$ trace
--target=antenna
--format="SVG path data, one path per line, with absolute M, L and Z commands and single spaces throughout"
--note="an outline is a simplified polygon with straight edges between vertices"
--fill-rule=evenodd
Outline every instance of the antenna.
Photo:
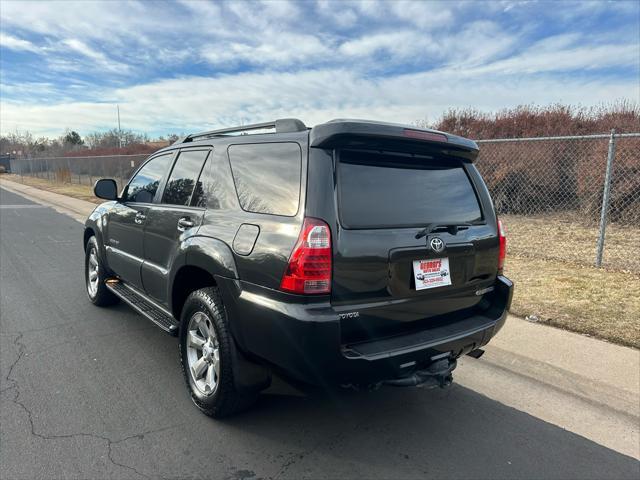
M 119 104 L 117 104 L 117 109 L 118 129 L 118 138 L 119 148 L 122 148 L 121 128 L 120 117 Z

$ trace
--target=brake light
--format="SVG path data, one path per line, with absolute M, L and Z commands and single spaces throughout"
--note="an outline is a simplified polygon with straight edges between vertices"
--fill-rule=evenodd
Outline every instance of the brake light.
M 503 272 L 506 254 L 506 234 L 505 229 L 501 220 L 498 220 L 497 224 L 498 228 L 499 242 L 498 272 L 500 276 Z
M 319 219 L 311 218 L 305 218 L 300 234 L 289 259 L 288 265 L 281 282 L 280 288 L 285 291 L 300 294 L 325 294 L 331 292 L 331 281 L 332 259 L 330 230 L 327 224 Z
M 448 142 L 448 138 L 446 135 L 438 133 L 407 129 L 404 129 L 403 134 L 404 136 L 417 139 L 431 141 L 444 142 Z

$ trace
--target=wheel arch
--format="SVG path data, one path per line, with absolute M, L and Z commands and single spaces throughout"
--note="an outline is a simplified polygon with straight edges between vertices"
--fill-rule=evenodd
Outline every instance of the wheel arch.
M 232 249 L 224 242 L 211 237 L 195 236 L 185 241 L 181 248 L 180 257 L 175 263 L 175 271 L 171 276 L 169 296 L 170 309 L 175 318 L 179 320 L 186 300 L 191 292 L 199 289 L 213 286 L 217 287 L 226 311 L 230 313 L 227 307 L 233 307 L 233 295 L 228 288 L 228 284 L 239 278 Z M 237 322 L 229 321 L 229 328 L 231 339 L 236 347 L 232 360 L 234 367 L 234 384 L 238 390 L 244 392 L 255 393 L 267 387 L 271 382 L 271 374 L 269 369 L 260 362 L 253 361 L 246 357 L 241 347 L 244 342 L 240 342 Z
M 92 236 L 96 236 L 96 234 L 93 228 L 89 226 L 84 229 L 83 240 L 83 247 L 86 252 L 86 250 L 88 241 Z
M 199 289 L 217 285 L 216 277 L 238 278 L 233 253 L 227 244 L 218 239 L 200 236 L 194 236 L 185 241 L 181 248 L 178 257 L 174 263 L 174 270 L 171 274 L 168 293 L 169 307 L 175 319 L 179 320 L 185 300 L 191 292 Z

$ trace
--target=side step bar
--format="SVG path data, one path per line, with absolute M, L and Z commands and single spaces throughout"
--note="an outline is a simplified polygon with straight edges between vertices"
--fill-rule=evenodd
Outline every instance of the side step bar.
M 155 324 L 164 331 L 174 336 L 177 336 L 178 330 L 178 326 L 170 313 L 149 299 L 141 293 L 130 287 L 117 279 L 107 279 L 105 283 L 106 287 L 113 293 L 139 313 Z

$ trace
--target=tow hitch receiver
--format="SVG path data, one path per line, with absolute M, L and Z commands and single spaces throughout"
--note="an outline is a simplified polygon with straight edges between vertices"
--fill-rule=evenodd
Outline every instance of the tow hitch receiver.
M 431 363 L 425 369 L 417 370 L 408 376 L 384 381 L 384 384 L 392 386 L 404 386 L 437 387 L 444 388 L 450 386 L 453 380 L 452 371 L 456 368 L 457 364 L 456 359 L 444 358 Z

